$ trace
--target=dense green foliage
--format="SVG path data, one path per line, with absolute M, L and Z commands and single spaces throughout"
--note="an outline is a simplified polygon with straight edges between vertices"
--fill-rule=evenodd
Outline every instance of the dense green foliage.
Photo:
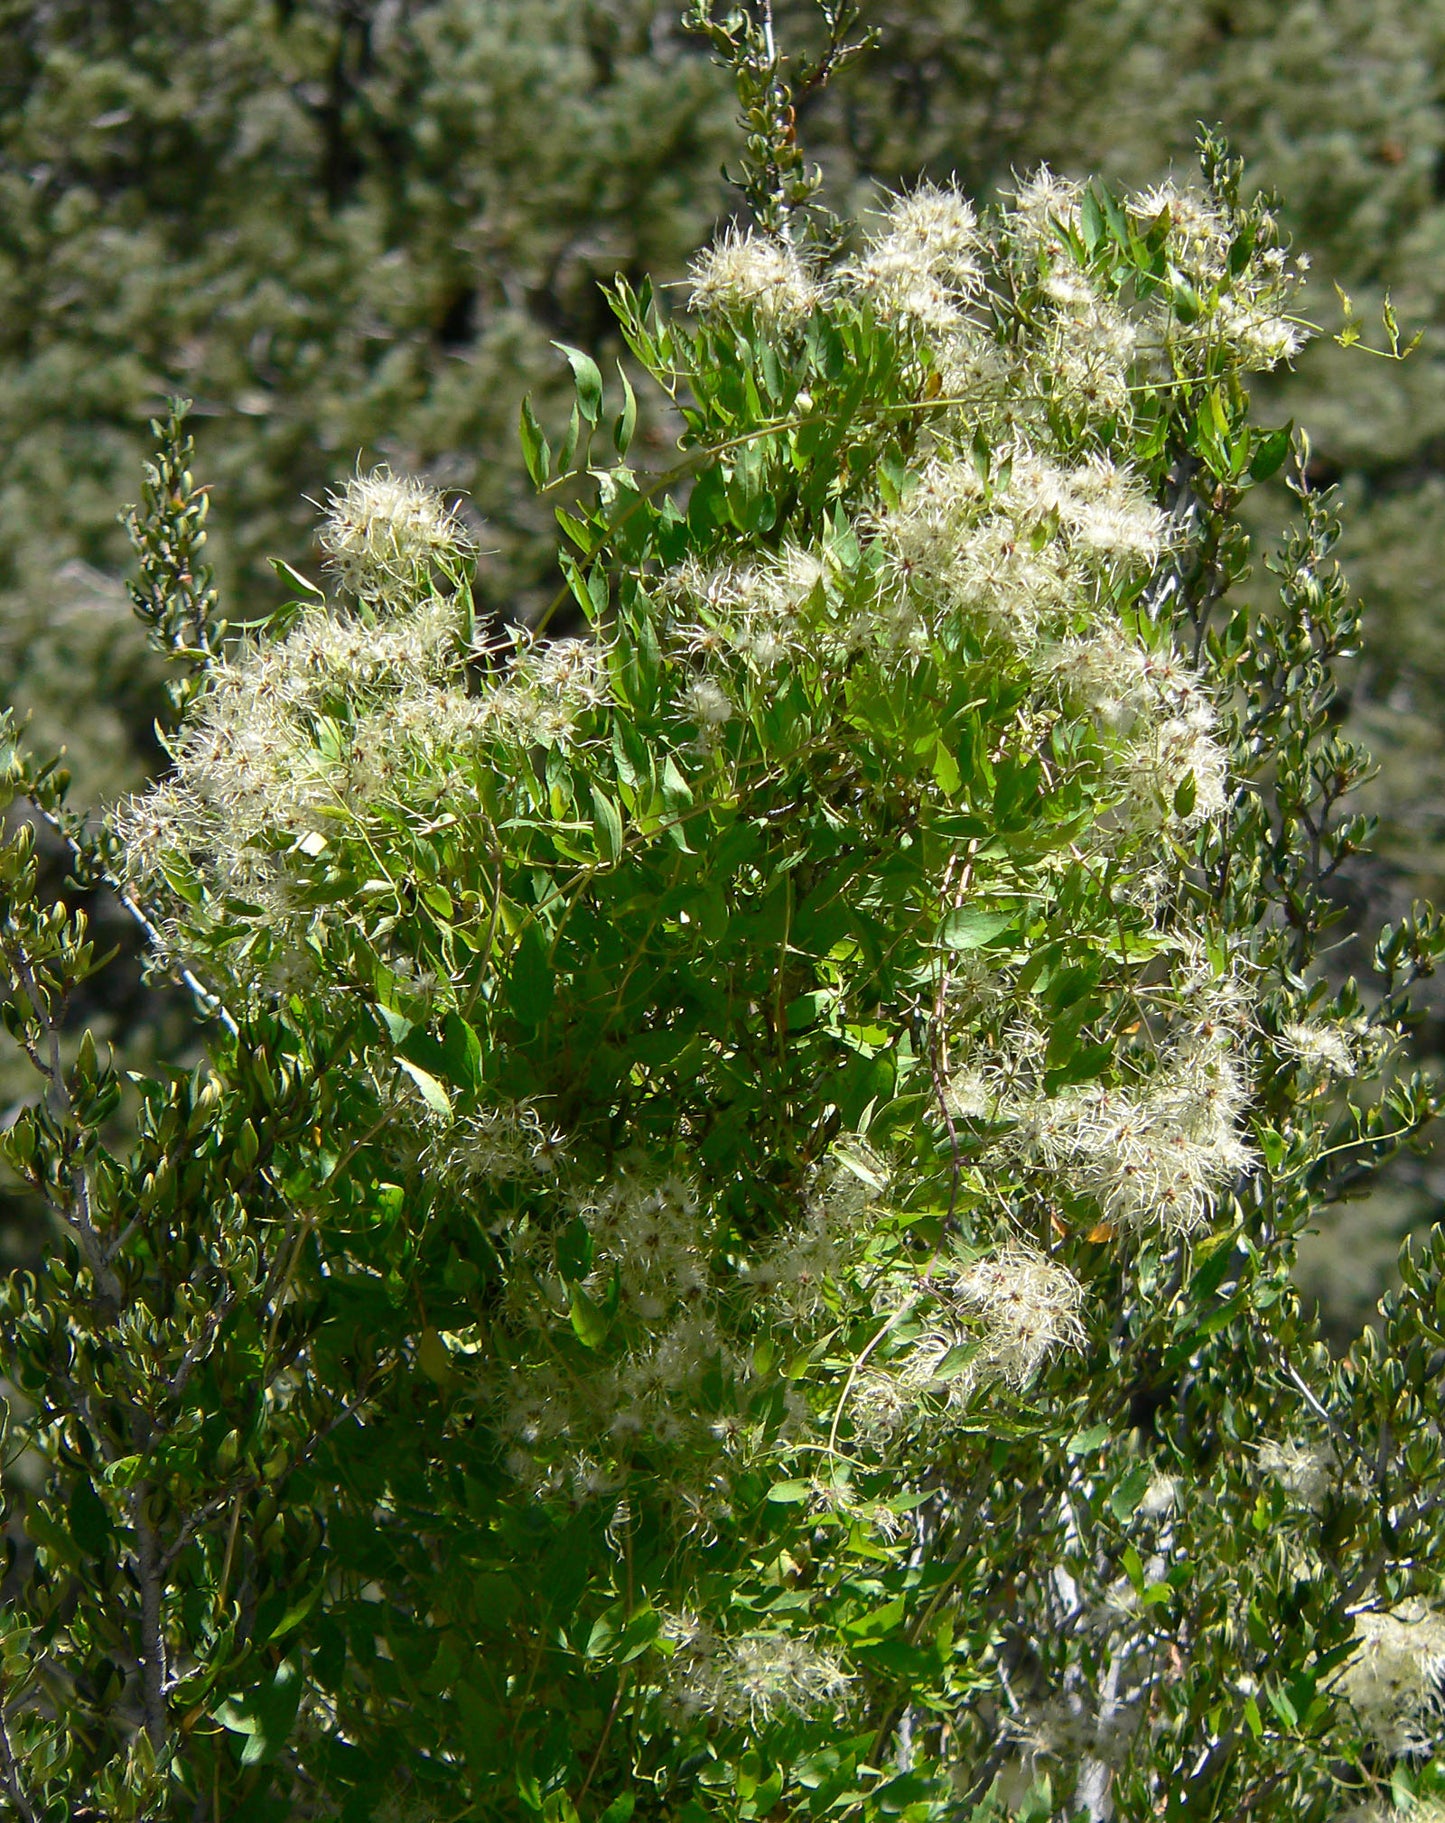
M 18 754 L 6 778 L 142 922 L 159 968 L 189 982 L 213 1036 L 205 1065 L 123 1078 L 89 1040 L 67 1046 L 67 1001 L 95 969 L 82 918 L 39 894 L 28 824 L 0 849 L 5 1020 L 41 1085 L 0 1139 L 8 1165 L 54 1213 L 56 1246 L 4 1291 L 16 1531 L 0 1686 L 0 1785 L 17 1817 L 658 1819 L 1331 1816 L 1441 1784 L 1431 1707 L 1440 1660 L 1442 1248 L 1416 1253 L 1382 1329 L 1333 1362 L 1291 1289 L 1296 1238 L 1424 1128 L 1434 1096 L 1398 1065 L 1411 987 L 1445 945 L 1429 914 L 1382 934 L 1369 999 L 1320 978 L 1332 882 L 1370 833 L 1349 802 L 1364 762 L 1338 730 L 1336 672 L 1359 628 L 1332 556 L 1339 528 L 1288 428 L 1255 416 L 1247 380 L 1299 351 L 1296 267 L 1217 143 L 1204 144 L 1205 185 L 1128 193 L 1037 174 L 982 220 L 955 189 L 922 186 L 859 231 L 809 213 L 787 77 L 760 23 L 716 28 L 748 109 L 744 186 L 771 232 L 729 233 L 693 266 L 691 322 L 623 278 L 611 294 L 638 386 L 569 347 L 573 414 L 523 410 L 524 466 L 564 532 L 557 598 L 577 636 L 501 630 L 482 608 L 472 533 L 432 489 L 378 469 L 333 495 L 319 538 L 328 587 L 291 572 L 292 601 L 228 642 L 198 557 L 207 501 L 174 415 L 136 517 L 137 609 L 174 674 L 168 774 L 96 836 Z M 1290 476 L 1267 590 L 1246 590 L 1246 505 Z M 647 415 L 681 431 L 676 467 L 642 461 Z

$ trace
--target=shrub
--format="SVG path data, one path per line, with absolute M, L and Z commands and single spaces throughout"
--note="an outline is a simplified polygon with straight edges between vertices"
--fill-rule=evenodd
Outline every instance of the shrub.
M 818 216 L 791 131 L 791 97 L 847 54 L 841 17 L 820 66 L 790 68 L 759 27 L 699 19 L 740 79 L 755 225 L 699 256 L 688 323 L 621 281 L 612 298 L 631 355 L 678 415 L 681 460 L 664 474 L 631 466 L 635 387 L 568 349 L 577 405 L 556 446 L 524 410 L 525 464 L 557 512 L 575 637 L 496 632 L 473 611 L 470 546 L 441 497 L 384 471 L 348 482 L 326 515 L 327 572 L 266 626 L 225 641 L 196 559 L 204 499 L 177 411 L 137 519 L 143 618 L 180 669 L 170 774 L 93 839 L 20 758 L 9 773 L 113 882 L 216 1022 L 206 1066 L 144 1079 L 127 1143 L 106 1138 L 122 1086 L 91 1044 L 62 1048 L 65 996 L 95 966 L 79 919 L 35 906 L 29 835 L 5 846 L 7 1020 L 43 1081 L 3 1137 L 5 1157 L 55 1211 L 56 1247 L 5 1293 L 26 1531 L 4 1637 L 0 1778 L 17 1815 L 651 1818 L 1326 1815 L 1385 1790 L 1432 1789 L 1443 1242 L 1411 1254 L 1381 1330 L 1332 1362 L 1289 1284 L 1295 1237 L 1424 1127 L 1433 1091 L 1391 1071 L 1412 984 L 1442 946 L 1429 913 L 1382 935 L 1371 997 L 1318 984 L 1329 878 L 1369 831 L 1342 808 L 1363 761 L 1335 730 L 1333 669 L 1357 628 L 1300 442 L 1271 606 L 1243 601 L 1242 499 L 1292 459 L 1289 431 L 1253 424 L 1245 379 L 1300 347 L 1291 256 L 1218 142 L 1203 142 L 1204 186 L 1120 196 L 1040 171 L 984 216 L 952 188 L 918 187 L 853 236 Z

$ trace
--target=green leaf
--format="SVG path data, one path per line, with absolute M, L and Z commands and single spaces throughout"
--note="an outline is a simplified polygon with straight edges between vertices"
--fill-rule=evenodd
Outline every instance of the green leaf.
M 801 1504 L 810 1498 L 812 1491 L 812 1483 L 805 1480 L 791 1480 L 773 1484 L 768 1490 L 766 1498 L 771 1502 L 779 1504 Z
M 608 863 L 616 863 L 623 850 L 623 825 L 619 810 L 613 799 L 595 784 L 590 784 L 590 790 L 594 811 L 594 824 L 599 852 Z
M 642 1608 L 631 1617 L 618 1640 L 615 1662 L 625 1664 L 634 1660 L 654 1644 L 661 1634 L 662 1618 L 650 1605 Z
M 1071 1084 L 1096 1080 L 1114 1063 L 1114 1046 L 1108 1042 L 1078 1046 L 1071 1044 L 1057 1066 L 1049 1069 L 1045 1077 L 1045 1092 L 1052 1094 Z
M 1172 287 L 1172 300 L 1176 316 L 1183 324 L 1191 324 L 1198 320 L 1203 310 L 1203 303 L 1196 289 L 1182 275 L 1175 277 Z
M 570 1288 L 570 1318 L 572 1327 L 579 1341 L 587 1348 L 593 1350 L 601 1348 L 606 1341 L 610 1326 L 607 1316 L 579 1285 L 574 1283 Z
M 457 1012 L 448 1012 L 443 1020 L 442 1035 L 439 1050 L 449 1080 L 459 1086 L 475 1089 L 482 1080 L 482 1044 L 475 1030 Z
M 551 344 L 565 356 L 572 370 L 576 386 L 579 410 L 589 426 L 595 427 L 600 419 L 603 402 L 603 387 L 600 371 L 590 356 L 575 347 L 555 341 Z
M 1098 182 L 1096 189 L 1105 219 L 1114 238 L 1121 249 L 1130 246 L 1130 234 L 1127 220 L 1115 197 L 1106 185 Z
M 596 546 L 591 530 L 585 522 L 567 509 L 558 506 L 553 512 L 559 526 L 567 537 L 572 541 L 585 556 L 591 556 Z
M 1017 915 L 1012 912 L 976 906 L 964 906 L 949 912 L 940 925 L 940 942 L 954 951 L 967 951 L 983 947 L 1010 927 Z
M 415 1082 L 427 1106 L 444 1119 L 451 1120 L 453 1113 L 452 1104 L 445 1089 L 435 1076 L 406 1057 L 398 1056 L 396 1060 L 397 1066 Z
M 539 488 L 546 486 L 550 478 L 551 460 L 550 447 L 532 406 L 530 393 L 522 399 L 519 417 L 519 432 L 525 466 L 535 486 Z
M 69 1505 L 69 1529 L 76 1543 L 87 1557 L 98 1558 L 105 1554 L 112 1538 L 112 1524 L 106 1508 L 89 1479 L 82 1475 L 77 1481 Z
M 324 1580 L 316 1583 L 312 1590 L 286 1609 L 281 1618 L 271 1630 L 270 1639 L 274 1640 L 284 1637 L 308 1617 L 320 1598 L 325 1586 Z
M 248 1737 L 241 1758 L 243 1766 L 254 1766 L 274 1758 L 284 1745 L 296 1718 L 303 1687 L 300 1668 L 296 1661 L 288 1658 L 278 1666 L 269 1683 L 260 1686 L 240 1698 L 223 1702 L 214 1713 L 214 1719 L 230 1732 Z
M 664 801 L 669 809 L 675 811 L 692 804 L 693 796 L 690 786 L 670 753 L 664 761 L 661 782 Z
M 447 1347 L 440 1333 L 435 1327 L 429 1325 L 420 1332 L 417 1344 L 417 1363 L 424 1375 L 436 1385 L 445 1388 L 454 1384 L 456 1376 Z
M 562 1228 L 557 1239 L 557 1257 L 559 1269 L 565 1279 L 575 1282 L 584 1279 L 592 1269 L 594 1250 L 592 1235 L 585 1221 L 579 1216 Z
M 578 407 L 574 403 L 569 414 L 568 425 L 557 453 L 556 467 L 559 476 L 570 475 L 581 432 L 581 418 Z
M 399 1044 L 405 1040 L 415 1027 L 413 1021 L 386 1005 L 378 1004 L 375 1009 L 385 1025 L 393 1041 Z
M 1147 1464 L 1137 1464 L 1110 1492 L 1107 1503 L 1110 1511 L 1121 1524 L 1130 1519 L 1143 1498 L 1152 1478 L 1151 1470 Z
M 1237 278 L 1244 272 L 1253 256 L 1257 242 L 1258 228 L 1256 223 L 1248 222 L 1231 244 L 1227 255 L 1227 269 L 1231 277 Z
M 843 1629 L 854 1641 L 861 1641 L 881 1639 L 901 1628 L 906 1618 L 906 1602 L 904 1597 L 898 1596 L 854 1620 L 845 1623 Z
M 933 1370 L 931 1384 L 942 1384 L 955 1379 L 968 1370 L 980 1352 L 981 1344 L 977 1341 L 965 1344 L 957 1344 L 949 1348 Z
M 283 559 L 273 556 L 268 561 L 278 575 L 291 583 L 304 594 L 312 598 L 325 599 L 325 593 L 322 587 L 309 579 Z
M 629 1823 L 635 1809 L 636 1801 L 634 1794 L 630 1792 L 623 1792 L 611 1801 L 599 1817 L 598 1823 Z
M 1254 444 L 1249 464 L 1249 477 L 1256 482 L 1263 482 L 1278 472 L 1288 455 L 1293 431 L 1293 422 L 1259 435 Z
M 1187 1296 L 1192 1303 L 1201 1304 L 1210 1301 L 1228 1275 L 1235 1261 L 1234 1235 L 1230 1230 L 1210 1237 L 1196 1247 L 1194 1256 L 1202 1261 L 1188 1282 Z
M 1299 1716 L 1294 1704 L 1284 1690 L 1273 1685 L 1266 1685 L 1266 1695 L 1269 1703 L 1286 1727 L 1295 1728 L 1299 1723 Z
M 624 404 L 622 412 L 616 422 L 613 433 L 614 446 L 620 457 L 625 457 L 635 434 L 637 419 L 637 401 L 627 375 L 619 362 L 618 371 L 624 394 Z
M 945 796 L 951 798 L 957 795 L 961 787 L 962 778 L 956 757 L 941 737 L 935 745 L 933 764 L 934 777 Z
M 1106 1423 L 1100 1423 L 1076 1434 L 1067 1442 L 1066 1453 L 1071 1459 L 1094 1453 L 1105 1445 L 1111 1437 L 1111 1427 Z
M 609 1651 L 622 1623 L 624 1604 L 618 1600 L 604 1610 L 592 1623 L 582 1650 L 584 1658 L 591 1659 L 600 1658 Z
M 1094 188 L 1091 184 L 1083 193 L 1080 210 L 1080 226 L 1086 250 L 1092 256 L 1106 236 L 1107 230 L 1104 214 Z
M 535 924 L 528 923 L 514 950 L 509 985 L 509 999 L 512 1010 L 523 1024 L 534 1027 L 540 1026 L 550 1010 L 555 992 L 554 974 L 546 946 Z

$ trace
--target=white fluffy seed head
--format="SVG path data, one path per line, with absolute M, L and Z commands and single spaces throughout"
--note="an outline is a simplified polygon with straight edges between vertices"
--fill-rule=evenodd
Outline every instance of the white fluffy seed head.
M 1055 1350 L 1082 1343 L 1084 1332 L 1079 1313 L 1083 1302 L 1083 1288 L 1071 1273 L 1034 1249 L 1015 1241 L 980 1259 L 950 1277 L 948 1296 L 984 1322 L 984 1361 L 1001 1377 L 1015 1385 L 1024 1385 Z
M 1278 1051 L 1306 1067 L 1331 1077 L 1344 1078 L 1353 1075 L 1357 1067 L 1355 1056 L 1347 1034 L 1340 1026 L 1311 1020 L 1285 1024 L 1281 1029 L 1277 1043 Z
M 363 599 L 414 595 L 434 566 L 462 556 L 472 547 L 460 523 L 436 491 L 412 477 L 396 476 L 384 465 L 368 474 L 354 476 L 339 493 L 331 493 L 320 539 L 329 567 L 347 591 Z
M 1082 186 L 1053 172 L 1046 164 L 1019 183 L 1006 218 L 1008 225 L 1023 246 L 1052 259 L 1064 254 L 1065 246 L 1059 227 L 1077 227 L 1082 197 Z
M 954 186 L 925 183 L 892 199 L 886 214 L 886 236 L 912 244 L 954 283 L 977 284 L 979 239 L 976 211 L 970 201 Z
M 1233 1035 L 1223 1028 L 1189 1037 L 1149 1080 L 1128 1088 L 1086 1087 L 1014 1103 L 1017 1123 L 1009 1143 L 1025 1162 L 1066 1182 L 1073 1193 L 1093 1197 L 1107 1219 L 1141 1232 L 1187 1233 L 1208 1223 L 1220 1192 L 1256 1167 L 1256 1157 L 1238 1130 L 1248 1100 L 1248 1080 Z
M 804 1715 L 842 1707 L 852 1680 L 840 1661 L 807 1636 L 759 1629 L 724 1639 L 691 1617 L 680 1617 L 673 1634 L 678 1643 L 672 1662 L 672 1697 L 685 1713 L 711 1715 L 736 1725 L 758 1727 L 788 1715 Z
M 719 728 L 733 717 L 734 706 L 726 691 L 712 678 L 704 676 L 699 678 L 689 687 L 687 701 L 692 718 L 704 729 Z
M 793 327 L 807 320 L 818 300 L 818 288 L 794 250 L 784 243 L 757 232 L 729 229 L 722 238 L 692 261 L 692 307 L 703 317 L 724 317 L 750 310 L 760 322 L 779 328 Z
M 867 300 L 881 317 L 928 334 L 947 336 L 964 327 L 966 307 L 982 286 L 976 216 L 970 203 L 955 188 L 926 184 L 893 200 L 886 214 L 884 230 L 874 238 L 858 262 L 844 271 L 842 281 L 854 294 Z
M 1411 1752 L 1429 1744 L 1438 1727 L 1436 1713 L 1445 1680 L 1445 1617 L 1421 1602 L 1412 1600 L 1386 1612 L 1366 1611 L 1354 1616 L 1356 1652 L 1340 1674 L 1338 1684 L 1368 1736 L 1389 1753 Z
M 477 700 L 478 724 L 513 745 L 565 746 L 576 737 L 580 720 L 607 701 L 610 693 L 606 649 L 594 638 L 567 638 L 536 645 L 523 638 L 510 673 Z
M 1328 1446 L 1307 1444 L 1297 1440 L 1282 1442 L 1268 1441 L 1260 1445 L 1257 1458 L 1261 1470 L 1277 1481 L 1312 1511 L 1319 1513 L 1336 1481 L 1336 1457 Z

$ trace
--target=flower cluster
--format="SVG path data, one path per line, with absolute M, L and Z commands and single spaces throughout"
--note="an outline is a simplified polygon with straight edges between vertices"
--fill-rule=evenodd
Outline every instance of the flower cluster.
M 334 502 L 323 540 L 346 587 L 364 598 L 359 612 L 308 602 L 283 637 L 247 640 L 211 669 L 206 692 L 172 748 L 173 770 L 154 789 L 124 805 L 116 818 L 130 881 L 143 899 L 164 907 L 173 891 L 201 891 L 236 915 L 255 917 L 271 980 L 306 963 L 306 933 L 325 917 L 307 909 L 296 888 L 297 863 L 323 855 L 334 837 L 380 809 L 424 802 L 454 785 L 493 743 L 516 750 L 565 745 L 608 695 L 605 648 L 595 639 L 564 639 L 542 645 L 518 633 L 497 652 L 470 645 L 457 597 L 434 589 L 430 565 L 463 554 L 466 543 L 440 498 L 420 483 L 382 474 L 355 479 Z M 377 617 L 367 605 L 384 592 L 387 613 Z
M 1199 194 L 1165 182 L 1128 199 L 1129 212 L 1142 222 L 1167 217 L 1169 252 L 1200 298 L 1219 294 L 1214 312 L 1203 311 L 1191 321 L 1172 320 L 1166 336 L 1180 345 L 1229 346 L 1245 370 L 1267 370 L 1293 359 L 1305 346 L 1309 333 L 1289 309 L 1310 265 L 1306 255 L 1291 256 L 1281 245 L 1266 245 L 1238 272 L 1231 271 L 1230 256 L 1235 241 L 1231 225 L 1221 209 Z
M 1406 1753 L 1428 1748 L 1438 1736 L 1440 1703 L 1445 1684 L 1445 1618 L 1421 1601 L 1410 1601 L 1388 1611 L 1365 1610 L 1354 1615 L 1357 1650 L 1338 1676 L 1338 1687 L 1354 1711 L 1364 1732 L 1389 1753 Z
M 882 231 L 874 236 L 861 259 L 844 270 L 840 283 L 885 318 L 928 335 L 958 330 L 967 322 L 967 310 L 982 288 L 981 243 L 976 214 L 970 203 L 954 189 L 927 184 L 896 198 L 886 213 Z
M 1145 826 L 1174 819 L 1186 827 L 1216 819 L 1225 810 L 1228 794 L 1227 759 L 1217 739 L 1217 714 L 1200 681 L 1171 650 L 1158 651 L 1114 628 L 1063 641 L 1050 657 L 1050 667 L 1066 697 L 1090 713 L 1103 733 L 1116 741 L 1109 764 L 1125 784 L 1130 817 Z M 1181 808 L 1181 786 L 1193 782 L 1187 807 Z
M 691 267 L 693 308 L 704 315 L 752 312 L 760 322 L 777 329 L 788 329 L 806 320 L 819 300 L 819 289 L 793 248 L 760 233 L 730 228 L 715 245 L 697 257 Z
M 992 1255 L 982 1257 L 953 1276 L 948 1292 L 964 1309 L 976 1313 L 983 1323 L 982 1364 L 988 1371 L 1018 1387 L 1027 1383 L 1055 1350 L 1080 1345 L 1084 1333 L 1079 1313 L 1083 1298 L 1083 1288 L 1069 1271 L 1022 1243 L 1010 1243 Z
M 615 1274 L 620 1300 L 647 1324 L 670 1315 L 679 1305 L 695 1303 L 710 1283 L 697 1187 L 673 1175 L 652 1184 L 628 1174 L 622 1174 L 582 1201 L 579 1212 L 596 1249 L 596 1289 L 601 1291 Z
M 398 594 L 404 600 L 435 565 L 453 564 L 470 552 L 471 543 L 459 521 L 434 490 L 414 478 L 394 475 L 385 467 L 352 478 L 341 492 L 331 494 L 320 541 L 332 571 L 349 595 L 391 603 Z
M 895 1330 L 900 1341 L 890 1352 L 879 1349 L 854 1379 L 847 1406 L 854 1432 L 875 1445 L 886 1446 L 894 1434 L 916 1424 L 946 1429 L 992 1381 L 1018 1390 L 1026 1386 L 1057 1351 L 1082 1345 L 1084 1288 L 1068 1270 L 1033 1247 L 1013 1240 L 966 1263 L 935 1266 L 922 1288 L 900 1274 L 877 1289 L 873 1302 L 888 1325 L 879 1340 Z M 929 1313 L 920 1326 L 914 1314 L 922 1307 Z
M 1094 1199 L 1106 1218 L 1134 1230 L 1188 1233 L 1209 1221 L 1218 1192 L 1255 1168 L 1255 1155 L 1239 1131 L 1248 1100 L 1248 1084 L 1232 1034 L 1217 1031 L 1185 1041 L 1174 1055 L 1135 1087 L 1084 1086 L 1016 1106 L 1017 1125 L 1009 1142 L 1028 1165 Z
M 1282 1026 L 1276 1042 L 1278 1050 L 1286 1057 L 1327 1077 L 1349 1078 L 1358 1065 L 1349 1037 L 1339 1026 L 1315 1020 L 1288 1022 Z
M 514 1181 L 551 1181 L 567 1160 L 567 1138 L 564 1132 L 545 1123 L 534 1103 L 521 1103 L 485 1108 L 453 1120 L 447 1125 L 438 1167 L 463 1181 L 477 1179 L 492 1184 Z
M 669 1692 L 675 1705 L 685 1714 L 704 1715 L 734 1726 L 758 1727 L 787 1714 L 803 1715 L 843 1707 L 852 1680 L 839 1659 L 806 1636 L 778 1631 L 757 1630 L 722 1638 L 693 1616 L 681 1616 L 666 1629 L 673 1651 Z

